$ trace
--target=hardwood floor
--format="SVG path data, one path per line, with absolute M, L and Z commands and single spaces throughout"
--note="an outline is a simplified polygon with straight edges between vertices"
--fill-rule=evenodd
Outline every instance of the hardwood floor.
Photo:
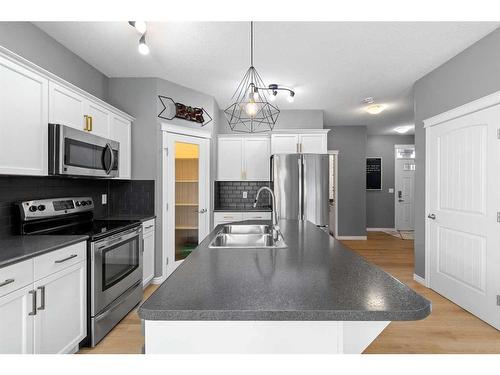
M 377 265 L 428 299 L 432 302 L 432 314 L 424 320 L 411 322 L 392 322 L 370 346 L 366 349 L 365 353 L 494 353 L 500 353 L 500 332 L 440 295 L 425 287 L 413 280 L 413 241 L 399 239 L 381 232 L 369 232 L 367 241 L 340 241 L 369 261 Z
M 433 310 L 430 316 L 424 320 L 412 322 L 392 322 L 370 346 L 366 349 L 364 353 L 495 353 L 500 354 L 500 332 L 438 294 L 413 281 L 413 241 L 399 239 L 381 232 L 369 232 L 367 241 L 341 241 L 346 245 L 371 262 L 377 265 L 431 301 L 433 306 Z M 96 348 L 84 348 L 78 353 L 87 354 L 96 354 L 103 353 L 116 354 L 141 353 L 144 342 L 141 330 L 140 320 L 135 310 L 125 318 L 100 342 Z M 156 289 L 157 285 L 150 285 L 145 292 L 145 299 Z

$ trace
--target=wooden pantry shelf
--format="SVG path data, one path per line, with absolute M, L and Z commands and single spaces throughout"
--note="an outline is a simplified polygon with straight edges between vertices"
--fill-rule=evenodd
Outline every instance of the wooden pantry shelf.
M 200 204 L 196 203 L 186 203 L 184 202 L 178 203 L 176 201 L 175 205 L 178 206 L 197 206 Z
M 199 228 L 196 226 L 176 226 L 175 229 L 178 230 L 196 230 Z

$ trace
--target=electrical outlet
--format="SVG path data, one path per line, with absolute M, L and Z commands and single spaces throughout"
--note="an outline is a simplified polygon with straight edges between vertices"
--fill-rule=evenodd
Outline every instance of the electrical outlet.
M 390 193 L 394 193 L 394 188 L 389 188 L 388 191 Z
M 107 204 L 107 194 L 102 194 L 102 203 L 103 205 Z
M 247 199 L 248 195 L 249 194 L 245 191 L 243 191 L 243 199 Z

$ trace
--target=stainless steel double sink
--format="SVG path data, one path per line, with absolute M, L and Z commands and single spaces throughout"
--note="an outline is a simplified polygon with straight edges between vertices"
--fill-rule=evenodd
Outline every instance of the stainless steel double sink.
M 224 225 L 222 228 L 212 240 L 209 245 L 209 248 L 244 248 L 248 249 L 261 248 L 286 248 L 287 246 L 279 229 L 280 228 L 275 228 L 271 225 L 242 225 L 233 224 L 229 225 Z

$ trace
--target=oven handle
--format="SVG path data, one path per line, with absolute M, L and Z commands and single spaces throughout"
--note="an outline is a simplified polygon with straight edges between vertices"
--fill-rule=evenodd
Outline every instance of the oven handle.
M 131 238 L 138 236 L 141 232 L 143 227 L 139 227 L 139 228 L 131 230 L 122 234 L 119 234 L 115 236 L 101 241 L 96 243 L 95 245 L 98 251 L 100 251 L 111 246 L 121 242 L 125 242 Z

